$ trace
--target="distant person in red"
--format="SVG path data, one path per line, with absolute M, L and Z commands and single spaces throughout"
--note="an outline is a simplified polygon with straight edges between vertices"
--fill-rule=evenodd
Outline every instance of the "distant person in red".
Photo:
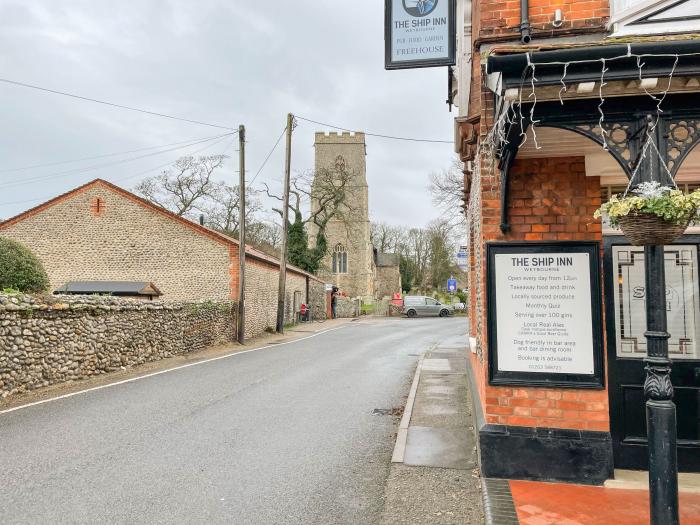
M 337 318 L 337 310 L 336 312 L 337 304 L 337 296 L 339 295 L 339 291 L 338 287 L 334 286 L 333 285 L 331 297 L 331 302 L 332 318 L 335 319 Z

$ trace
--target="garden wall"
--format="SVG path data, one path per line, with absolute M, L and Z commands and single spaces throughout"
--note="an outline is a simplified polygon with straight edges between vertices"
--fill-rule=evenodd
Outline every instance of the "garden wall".
M 129 300 L 111 297 L 79 296 L 51 296 L 39 298 L 29 296 L 0 294 L 0 397 L 4 398 L 10 395 L 64 382 L 79 380 L 178 355 L 197 351 L 212 346 L 235 341 L 236 312 L 234 303 L 228 302 L 215 303 L 211 302 L 173 303 Z

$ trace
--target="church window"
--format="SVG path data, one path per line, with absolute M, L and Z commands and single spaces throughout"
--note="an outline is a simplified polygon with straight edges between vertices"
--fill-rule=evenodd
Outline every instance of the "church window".
M 335 247 L 332 256 L 332 269 L 333 273 L 348 273 L 348 256 L 347 252 L 345 248 L 342 244 L 338 243 Z

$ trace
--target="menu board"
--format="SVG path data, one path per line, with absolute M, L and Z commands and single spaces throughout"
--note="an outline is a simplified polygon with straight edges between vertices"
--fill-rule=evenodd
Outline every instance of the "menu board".
M 492 352 L 491 377 L 493 383 L 505 382 L 543 384 L 561 383 L 598 385 L 601 346 L 600 305 L 601 299 L 598 266 L 598 253 L 594 244 L 551 244 L 534 243 L 523 245 L 489 245 L 489 341 Z

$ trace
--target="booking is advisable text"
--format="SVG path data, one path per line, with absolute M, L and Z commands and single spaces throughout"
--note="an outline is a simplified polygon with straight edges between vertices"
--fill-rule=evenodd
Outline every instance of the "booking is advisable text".
M 498 358 L 498 370 L 504 372 L 521 372 L 559 374 L 579 374 L 586 375 L 594 373 L 594 343 L 592 333 L 593 314 L 591 307 L 590 257 L 589 253 L 551 253 L 515 254 L 495 254 L 495 270 Z

